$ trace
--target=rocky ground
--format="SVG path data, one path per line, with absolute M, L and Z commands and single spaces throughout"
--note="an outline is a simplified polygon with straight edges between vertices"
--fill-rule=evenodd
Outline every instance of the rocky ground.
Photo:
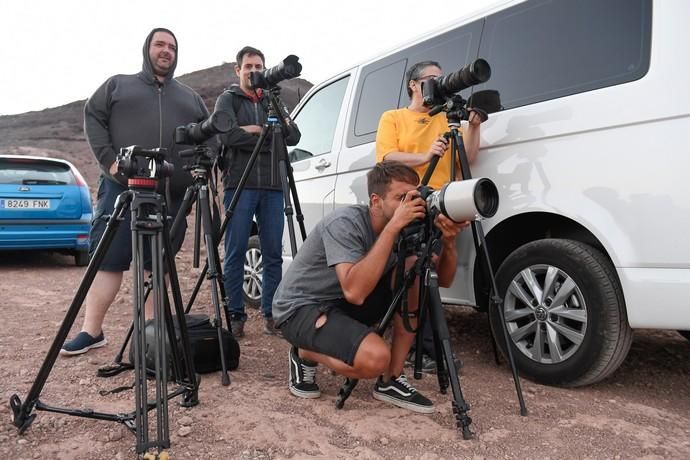
M 448 308 L 447 315 L 455 351 L 465 363 L 461 376 L 462 390 L 471 407 L 473 440 L 464 441 L 456 429 L 448 395 L 439 394 L 437 380 L 428 377 L 413 383 L 436 403 L 436 412 L 429 416 L 410 413 L 374 400 L 370 393 L 374 381 L 361 381 L 341 412 L 333 407 L 342 379 L 321 369 L 318 376 L 323 395 L 317 400 L 298 400 L 287 391 L 287 343 L 280 338 L 263 335 L 257 312 L 251 311 L 238 370 L 231 373 L 232 385 L 221 386 L 219 373 L 202 376 L 198 407 L 183 409 L 173 400 L 170 407 L 171 458 L 178 459 L 289 459 L 318 458 L 401 459 L 588 458 L 605 459 L 636 458 L 690 458 L 690 343 L 674 331 L 636 331 L 630 354 L 619 370 L 608 380 L 586 388 L 570 389 L 541 386 L 522 379 L 529 416 L 521 418 L 509 368 L 494 362 L 485 316 L 465 308 Z M 22 437 L 12 423 L 9 399 L 15 393 L 24 401 L 79 285 L 84 269 L 73 266 L 73 257 L 35 253 L 0 253 L 0 459 L 135 459 L 135 437 L 121 424 L 42 412 Z M 131 284 L 128 279 L 105 321 L 108 346 L 78 357 L 58 359 L 39 397 L 44 404 L 109 412 L 132 412 L 135 399 L 131 391 L 101 396 L 99 392 L 132 383 L 131 372 L 108 379 L 96 378 L 96 368 L 113 361 L 131 321 Z M 81 171 L 94 192 L 99 172 L 82 134 L 82 101 L 53 109 L 0 118 L 0 152 L 52 156 L 72 161 Z M 211 109 L 215 96 L 227 83 L 227 68 L 211 72 L 190 74 L 188 83 L 204 95 Z M 177 260 L 185 301 L 189 296 L 200 271 L 192 266 L 191 238 L 189 234 Z M 193 308 L 193 313 L 213 313 L 207 284 Z M 82 320 L 80 314 L 71 333 L 76 333 Z
M 318 375 L 323 394 L 319 400 L 299 400 L 286 390 L 288 344 L 278 337 L 263 336 L 259 316 L 252 310 L 246 337 L 241 340 L 242 355 L 239 369 L 231 373 L 231 386 L 222 387 L 219 373 L 203 375 L 198 407 L 183 409 L 173 400 L 170 413 L 171 459 L 395 458 L 412 459 L 491 458 L 689 458 L 690 449 L 690 343 L 675 332 L 637 331 L 631 352 L 621 368 L 608 380 L 587 388 L 569 389 L 541 386 L 522 379 L 529 416 L 521 418 L 508 366 L 494 364 L 485 316 L 465 308 L 451 308 L 447 314 L 455 351 L 466 362 L 461 375 L 462 390 L 471 407 L 473 439 L 465 442 L 455 428 L 448 395 L 439 394 L 436 379 L 428 377 L 414 383 L 436 403 L 436 412 L 429 416 L 410 413 L 374 400 L 370 393 L 374 381 L 361 382 L 341 412 L 333 406 L 342 379 L 322 369 Z M 25 253 L 3 253 L 0 262 L 2 293 L 0 307 L 3 317 L 0 327 L 0 458 L 24 459 L 41 458 L 51 459 L 134 458 L 135 437 L 121 424 L 67 416 L 40 411 L 33 425 L 21 437 L 10 421 L 9 397 L 15 393 L 25 400 L 85 270 L 74 266 L 69 256 Z M 106 318 L 107 346 L 78 357 L 57 359 L 40 397 L 45 404 L 110 412 L 133 411 L 133 391 L 101 396 L 98 392 L 133 382 L 131 372 L 108 379 L 95 377 L 96 368 L 111 361 L 120 347 L 131 318 L 131 292 L 129 280 Z M 177 259 L 186 300 L 199 272 L 191 267 L 190 237 Z M 212 314 L 209 289 L 206 285 L 192 311 Z M 72 332 L 81 324 L 81 314 Z

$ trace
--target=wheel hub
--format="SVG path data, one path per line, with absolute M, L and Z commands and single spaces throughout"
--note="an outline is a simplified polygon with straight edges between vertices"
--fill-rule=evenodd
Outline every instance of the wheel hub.
M 535 309 L 535 315 L 537 320 L 542 322 L 546 320 L 548 316 L 548 312 L 546 308 L 542 306 L 540 306 Z

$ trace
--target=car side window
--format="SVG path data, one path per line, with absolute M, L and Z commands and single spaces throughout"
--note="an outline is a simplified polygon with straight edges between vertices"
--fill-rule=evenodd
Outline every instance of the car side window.
M 311 96 L 295 117 L 295 121 L 301 133 L 300 142 L 289 151 L 290 162 L 298 161 L 331 152 L 337 123 L 348 82 L 349 75 L 336 81 L 320 89 Z

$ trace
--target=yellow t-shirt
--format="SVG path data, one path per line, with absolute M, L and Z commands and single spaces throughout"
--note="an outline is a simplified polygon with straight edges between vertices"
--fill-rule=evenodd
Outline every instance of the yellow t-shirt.
M 414 112 L 406 108 L 387 111 L 380 118 L 376 139 L 376 161 L 380 162 L 384 160 L 385 155 L 392 152 L 417 153 L 423 154 L 428 152 L 432 143 L 441 135 L 449 130 L 446 115 L 442 112 L 432 117 L 425 113 Z M 428 185 L 437 190 L 444 184 L 450 180 L 451 166 L 451 156 L 447 148 L 445 155 L 439 161 L 430 180 Z M 429 165 L 428 163 L 414 168 L 421 180 Z M 457 176 L 461 176 L 461 171 L 456 167 Z

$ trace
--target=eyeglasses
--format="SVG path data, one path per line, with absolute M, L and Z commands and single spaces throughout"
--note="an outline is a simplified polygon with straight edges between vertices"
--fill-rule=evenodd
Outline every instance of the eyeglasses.
M 428 75 L 423 77 L 417 78 L 416 77 L 415 81 L 424 81 L 433 78 L 437 78 L 441 76 L 439 75 Z

